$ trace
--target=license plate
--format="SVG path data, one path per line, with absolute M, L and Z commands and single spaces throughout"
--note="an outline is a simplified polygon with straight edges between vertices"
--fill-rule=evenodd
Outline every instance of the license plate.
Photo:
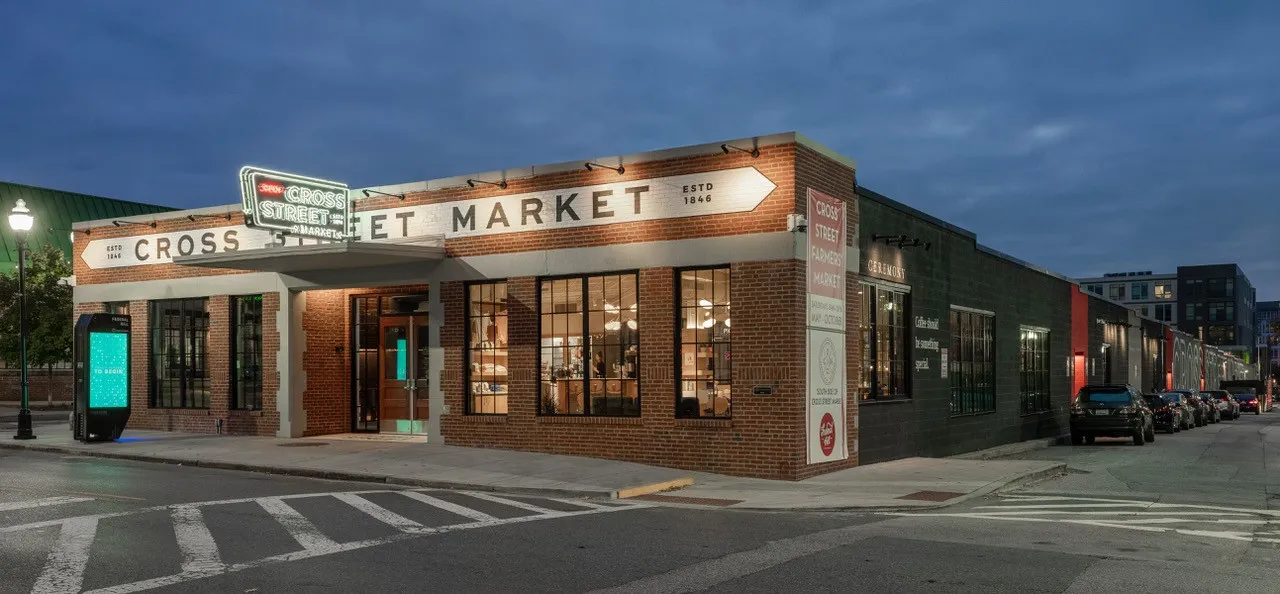
M 1106 408 L 1100 409 L 1091 409 L 1092 414 L 1096 416 L 1103 416 L 1110 415 L 1112 411 Z

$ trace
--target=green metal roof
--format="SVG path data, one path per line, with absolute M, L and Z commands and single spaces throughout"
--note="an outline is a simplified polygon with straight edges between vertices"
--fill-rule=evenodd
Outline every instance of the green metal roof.
M 0 182 L 0 273 L 6 273 L 16 265 L 17 249 L 12 230 L 8 227 L 7 216 L 19 198 L 24 200 L 35 218 L 35 224 L 28 237 L 28 245 L 33 249 L 39 249 L 50 242 L 69 256 L 71 248 L 70 234 L 73 223 L 77 222 L 121 217 L 171 211 L 176 209 L 166 207 L 4 182 Z

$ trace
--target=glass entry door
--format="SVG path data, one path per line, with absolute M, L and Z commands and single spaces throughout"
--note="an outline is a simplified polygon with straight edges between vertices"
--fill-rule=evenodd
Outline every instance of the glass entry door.
M 398 316 L 384 316 L 380 318 L 379 328 L 380 344 L 379 350 L 380 386 L 378 419 L 380 431 L 410 434 L 425 434 L 429 415 L 428 408 L 428 364 L 429 358 L 428 319 L 425 314 Z

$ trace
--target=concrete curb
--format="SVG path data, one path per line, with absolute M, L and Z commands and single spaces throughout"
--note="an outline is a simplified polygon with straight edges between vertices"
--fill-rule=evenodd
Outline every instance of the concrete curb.
M 955 505 L 984 496 L 1008 487 L 1032 481 L 1065 471 L 1067 467 L 1067 463 L 1054 463 L 1052 466 L 1007 479 L 999 479 L 967 494 L 942 502 L 912 505 L 908 506 L 884 505 L 801 507 L 784 508 L 774 507 L 758 507 L 735 505 L 719 509 L 725 509 L 764 512 L 902 512 L 934 510 Z
M 510 493 L 535 496 L 594 499 L 618 499 L 618 492 L 651 487 L 646 485 L 619 490 L 569 489 L 544 488 L 492 485 L 432 479 L 420 479 L 409 477 L 297 467 L 259 465 L 253 464 L 203 460 L 173 456 L 162 456 L 76 449 L 72 447 L 57 445 L 44 445 L 34 442 L 17 443 L 0 441 L 0 449 L 21 450 L 152 463 L 171 464 L 204 468 L 250 472 L 331 480 L 378 483 L 409 487 Z

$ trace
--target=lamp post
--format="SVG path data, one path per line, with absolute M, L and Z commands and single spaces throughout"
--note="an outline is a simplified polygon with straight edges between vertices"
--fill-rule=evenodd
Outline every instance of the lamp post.
M 27 252 L 26 238 L 35 221 L 23 199 L 19 199 L 8 216 L 8 222 L 15 236 L 18 252 L 19 289 L 18 294 L 19 329 L 21 374 L 20 379 L 20 406 L 17 431 L 13 439 L 24 440 L 35 439 L 29 405 L 29 391 L 26 349 L 27 341 L 27 334 L 25 304 L 25 263 Z

